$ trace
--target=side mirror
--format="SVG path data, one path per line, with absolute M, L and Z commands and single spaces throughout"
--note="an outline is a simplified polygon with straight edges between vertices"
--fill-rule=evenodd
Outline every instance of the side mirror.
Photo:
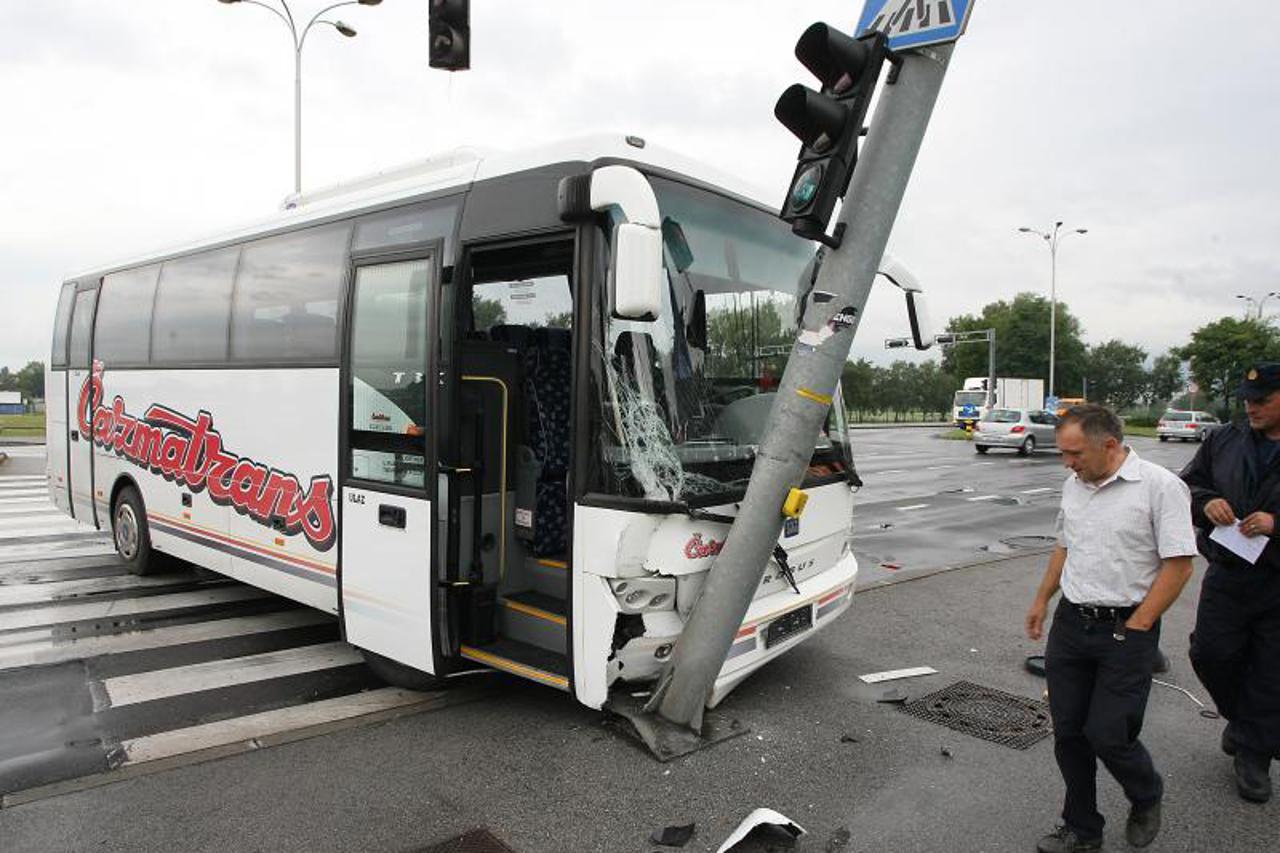
M 590 211 L 616 210 L 611 277 L 614 315 L 631 320 L 653 320 L 660 316 L 664 282 L 663 267 L 663 233 L 656 196 L 648 180 L 634 167 L 617 165 L 600 167 L 591 173 L 588 195 Z M 565 197 L 569 190 L 562 188 L 561 195 Z
M 927 350 L 933 343 L 932 327 L 923 292 L 905 291 L 907 311 L 913 343 L 917 350 Z
M 625 221 L 615 228 L 612 276 L 613 284 L 613 314 L 624 319 L 637 320 L 654 320 L 660 315 L 662 304 L 663 273 L 662 266 L 662 233 L 657 229 Z

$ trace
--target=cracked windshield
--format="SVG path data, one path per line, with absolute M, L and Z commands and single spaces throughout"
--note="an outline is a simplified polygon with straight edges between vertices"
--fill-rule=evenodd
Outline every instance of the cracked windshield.
M 668 180 L 651 178 L 663 217 L 665 289 L 662 315 L 650 323 L 605 317 L 601 445 L 606 489 L 616 494 L 706 506 L 736 499 L 745 487 L 796 332 L 796 293 L 812 277 L 813 243 L 798 237 L 769 213 Z M 815 455 L 805 482 L 810 485 L 842 479 L 849 466 L 843 404 L 838 393 L 822 433 L 815 437 Z

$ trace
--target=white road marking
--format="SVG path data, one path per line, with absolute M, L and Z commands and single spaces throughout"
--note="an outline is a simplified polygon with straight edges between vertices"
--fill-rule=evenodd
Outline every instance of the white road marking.
M 25 666 L 51 664 L 103 655 L 139 651 L 317 625 L 334 620 L 334 616 L 309 608 L 282 612 L 163 627 L 124 634 L 70 638 L 65 635 L 55 635 L 49 628 L 0 635 L 0 670 Z
M 943 465 L 928 466 L 924 470 L 934 470 L 949 469 L 955 467 L 954 465 L 947 464 Z
M 41 475 L 5 475 L 0 477 L 0 488 L 10 484 L 19 483 L 38 483 L 43 484 L 48 482 L 47 476 Z
M 991 461 L 980 461 L 972 464 L 979 466 L 983 466 L 997 464 Z
M 47 502 L 41 501 L 32 501 L 25 504 L 7 505 L 0 507 L 0 515 L 17 515 L 21 514 L 36 515 L 52 515 L 68 517 Z
M 919 509 L 924 508 L 930 505 L 926 503 L 922 503 L 920 504 L 909 505 L 897 507 L 898 511 L 906 511 Z
M 43 497 L 47 499 L 49 494 L 48 490 L 42 487 L 37 488 L 31 487 L 16 487 L 0 490 L 0 494 L 6 498 L 31 497 Z
M 208 662 L 105 679 L 102 683 L 111 707 L 118 707 L 208 690 L 252 683 L 360 663 L 364 658 L 354 647 L 342 642 L 333 642 Z
M 39 627 L 86 620 L 109 620 L 136 615 L 270 597 L 269 593 L 248 586 L 235 586 L 192 592 L 156 595 L 127 600 L 92 602 L 79 602 L 29 608 L 18 612 L 6 614 L 2 622 L 5 631 Z M 0 643 L 6 635 L 0 632 Z
M 69 524 L 81 527 L 75 520 L 60 513 L 46 516 L 0 518 L 0 532 L 11 530 L 16 530 L 20 531 L 37 528 Z
M 104 577 L 0 586 L 0 607 L 34 604 L 81 596 L 169 586 L 190 585 L 194 579 L 194 574 L 184 574 L 141 577 L 132 575 L 120 575 Z
M 19 497 L 0 497 L 0 504 L 36 504 L 48 506 L 51 505 L 46 492 L 42 494 Z M 0 492 L 0 495 L 12 494 L 5 492 Z
M 1034 494 L 1054 491 L 1054 489 L 1050 487 L 1042 487 L 1040 488 L 1036 488 L 1024 490 L 1020 493 L 1025 494 Z
M 966 501 L 975 502 L 999 499 L 1002 495 L 983 495 L 967 498 Z
M 891 469 L 878 472 L 871 472 L 869 473 L 889 474 L 906 473 L 906 469 Z
M 115 552 L 106 533 L 100 541 L 86 541 L 82 538 L 65 542 L 54 542 L 19 545 L 6 545 L 0 548 L 0 564 L 18 562 L 26 562 L 59 559 L 69 557 L 94 556 L 106 556 Z
M 250 741 L 310 726 L 347 719 L 381 711 L 436 701 L 438 694 L 422 693 L 391 687 L 273 710 L 146 736 L 124 741 L 122 745 L 126 754 L 125 765 L 134 765 L 200 750 Z

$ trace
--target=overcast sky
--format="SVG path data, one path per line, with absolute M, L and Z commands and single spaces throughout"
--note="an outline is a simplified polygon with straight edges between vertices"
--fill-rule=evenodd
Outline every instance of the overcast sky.
M 1049 294 L 1049 252 L 1041 240 L 1016 232 L 1021 225 L 1047 229 L 1057 219 L 1090 232 L 1061 244 L 1057 294 L 1081 320 L 1089 343 L 1119 338 L 1158 354 L 1210 319 L 1243 313 L 1237 292 L 1260 296 L 1280 286 L 1280 183 L 1272 153 L 1280 137 L 1280 53 L 1268 42 L 1280 29 L 1280 6 L 1255 0 L 1219 0 L 1212 5 L 1175 0 L 977 0 L 967 34 L 958 45 L 889 247 L 923 279 L 938 322 L 1024 290 Z M 6 4 L 0 44 L 0 305 L 0 366 L 46 359 L 57 284 L 69 273 L 270 214 L 292 187 L 292 52 L 284 25 L 263 9 L 208 0 L 45 0 Z M 814 20 L 852 30 L 861 2 L 749 0 L 476 0 L 472 4 L 472 71 L 451 74 L 427 68 L 427 0 L 386 0 L 376 8 L 350 6 L 332 13 L 360 31 L 350 40 L 325 27 L 312 31 L 304 53 L 304 186 L 323 185 L 466 144 L 508 149 L 599 130 L 631 133 L 722 167 L 784 196 L 797 143 L 772 117 L 772 104 L 787 84 L 809 80 L 791 53 L 795 38 Z M 853 353 L 884 362 L 883 338 L 907 333 L 899 295 L 886 283 L 874 292 Z M 292 0 L 295 13 L 306 18 L 326 3 Z

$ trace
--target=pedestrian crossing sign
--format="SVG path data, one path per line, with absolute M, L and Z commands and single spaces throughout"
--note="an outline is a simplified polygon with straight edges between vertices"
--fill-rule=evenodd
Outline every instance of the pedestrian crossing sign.
M 888 38 L 888 48 L 898 50 L 954 41 L 964 32 L 974 0 L 867 0 L 858 22 L 856 33 L 862 35 L 870 31 L 883 32 Z

